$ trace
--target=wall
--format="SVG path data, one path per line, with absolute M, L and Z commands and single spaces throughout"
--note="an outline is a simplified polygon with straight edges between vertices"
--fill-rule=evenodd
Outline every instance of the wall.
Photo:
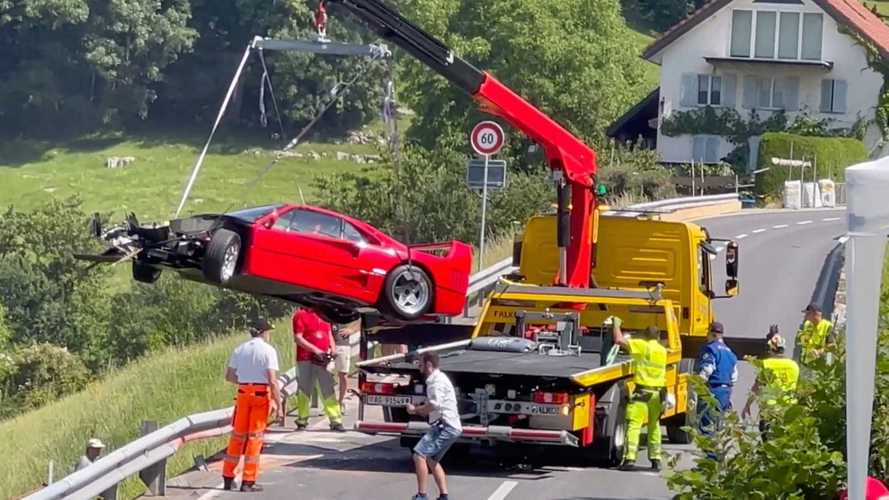
M 866 52 L 850 37 L 839 32 L 837 23 L 810 0 L 804 0 L 803 5 L 755 3 L 751 0 L 737 0 L 702 22 L 663 50 L 654 59 L 661 64 L 661 96 L 664 100 L 662 110 L 664 114 L 683 109 L 680 105 L 680 92 L 682 73 L 737 74 L 737 82 L 735 100 L 737 110 L 746 117 L 750 110 L 742 107 L 743 75 L 774 76 L 798 76 L 800 81 L 799 93 L 800 112 L 808 110 L 810 116 L 818 119 L 831 118 L 833 127 L 850 127 L 860 116 L 869 120 L 873 119 L 882 80 L 880 75 L 867 68 Z M 733 9 L 769 10 L 823 13 L 822 44 L 822 59 L 833 62 L 833 68 L 829 71 L 823 69 L 776 64 L 754 64 L 743 62 L 719 63 L 716 68 L 703 57 L 729 57 L 732 13 Z M 845 79 L 848 83 L 847 98 L 847 114 L 824 114 L 819 112 L 821 81 L 825 78 Z M 666 137 L 658 130 L 658 151 L 665 162 L 686 162 L 691 158 L 692 140 L 691 136 Z M 723 140 L 719 152 L 725 154 L 733 149 L 733 145 Z M 878 138 L 878 134 L 868 133 L 868 147 L 872 147 Z M 758 111 L 760 118 L 767 118 L 769 111 Z M 788 112 L 790 122 L 798 113 Z

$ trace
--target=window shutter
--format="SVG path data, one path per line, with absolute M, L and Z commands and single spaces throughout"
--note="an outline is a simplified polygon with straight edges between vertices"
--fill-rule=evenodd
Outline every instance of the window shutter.
M 736 94 L 737 78 L 735 74 L 726 74 L 722 76 L 722 102 L 725 107 L 736 107 Z
M 833 80 L 829 79 L 825 79 L 821 81 L 821 87 L 820 110 L 821 112 L 826 113 L 831 111 L 831 107 L 833 84 Z
M 705 159 L 706 151 L 706 144 L 707 136 L 699 136 L 695 135 L 697 136 L 693 136 L 693 141 L 692 162 L 699 162 Z
M 822 38 L 822 15 L 813 13 L 803 13 L 802 50 L 801 59 L 812 60 L 821 60 Z
M 799 77 L 793 76 L 782 79 L 783 108 L 787 111 L 797 111 L 799 108 Z
M 687 73 L 682 74 L 680 93 L 680 107 L 694 107 L 697 101 L 698 85 L 697 74 Z
M 847 111 L 846 103 L 847 95 L 847 82 L 844 80 L 834 80 L 833 111 L 839 113 L 846 113 Z
M 719 161 L 719 149 L 720 141 L 719 137 L 712 136 L 707 138 L 706 143 L 706 149 L 704 157 L 706 163 L 715 163 Z
M 751 109 L 756 107 L 756 86 L 756 78 L 751 76 L 745 76 L 743 79 L 743 89 L 742 106 L 745 108 Z

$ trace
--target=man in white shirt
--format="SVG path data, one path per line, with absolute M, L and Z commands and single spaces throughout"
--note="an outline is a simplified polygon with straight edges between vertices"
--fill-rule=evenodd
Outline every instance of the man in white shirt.
M 279 367 L 277 352 L 269 343 L 272 327 L 267 321 L 260 319 L 250 329 L 251 339 L 237 347 L 230 358 L 225 376 L 225 380 L 238 386 L 232 433 L 224 460 L 223 477 L 225 490 L 232 489 L 236 466 L 244 455 L 244 465 L 241 488 L 241 492 L 255 492 L 263 489 L 255 483 L 259 472 L 259 459 L 263 444 L 263 437 L 269 417 L 273 414 L 277 416 L 280 406 L 280 396 L 277 380 Z
M 428 416 L 430 428 L 413 449 L 413 456 L 419 492 L 414 496 L 414 500 L 427 500 L 428 475 L 431 471 L 440 493 L 438 500 L 448 500 L 448 492 L 445 472 L 440 463 L 446 452 L 460 436 L 462 429 L 454 387 L 446 375 L 439 370 L 439 355 L 427 351 L 420 357 L 420 369 L 426 380 L 427 400 L 418 406 L 408 404 L 407 409 L 408 413 L 413 415 Z

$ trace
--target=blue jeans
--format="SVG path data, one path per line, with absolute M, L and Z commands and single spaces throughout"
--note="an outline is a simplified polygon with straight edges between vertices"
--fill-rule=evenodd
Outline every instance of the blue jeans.
M 710 389 L 718 404 L 718 408 L 711 408 L 707 401 L 701 399 L 698 404 L 699 428 L 704 435 L 712 435 L 719 427 L 723 413 L 732 409 L 731 394 L 731 387 L 726 387 L 713 387 Z
M 430 428 L 424 435 L 414 448 L 413 451 L 416 455 L 420 456 L 432 462 L 440 462 L 447 451 L 460 436 L 460 431 L 449 425 L 440 421 L 430 424 Z

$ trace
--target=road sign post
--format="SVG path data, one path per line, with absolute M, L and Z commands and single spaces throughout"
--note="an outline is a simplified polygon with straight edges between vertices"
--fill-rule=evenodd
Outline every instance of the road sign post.
M 473 129 L 470 136 L 470 141 L 474 151 L 484 158 L 482 193 L 482 203 L 481 226 L 479 250 L 478 269 L 482 268 L 484 260 L 485 242 L 487 201 L 488 187 L 488 173 L 491 156 L 499 152 L 503 147 L 505 136 L 503 129 L 496 122 L 490 121 L 484 121 L 477 124 Z

